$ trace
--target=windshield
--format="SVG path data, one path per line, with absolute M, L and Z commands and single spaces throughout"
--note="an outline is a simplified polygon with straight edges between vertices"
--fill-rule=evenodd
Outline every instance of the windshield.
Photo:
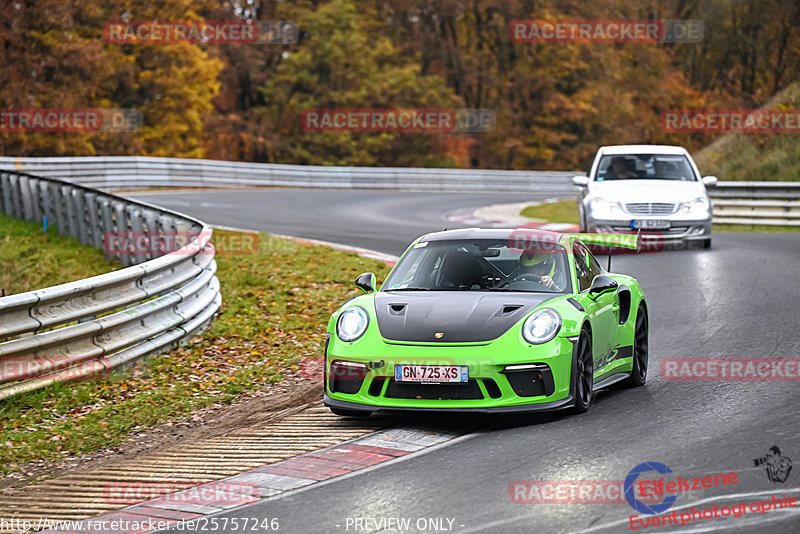
M 417 243 L 401 260 L 387 279 L 384 287 L 385 291 L 433 290 L 440 291 L 511 291 L 559 293 L 571 292 L 572 286 L 570 281 L 566 250 L 559 245 L 552 245 L 546 248 L 530 249 L 512 248 L 508 240 L 443 240 Z
M 696 176 L 686 157 L 682 155 L 648 154 L 636 154 L 634 155 L 607 155 L 602 157 L 597 172 L 597 181 L 619 180 L 626 179 L 654 179 L 684 181 L 696 181 Z

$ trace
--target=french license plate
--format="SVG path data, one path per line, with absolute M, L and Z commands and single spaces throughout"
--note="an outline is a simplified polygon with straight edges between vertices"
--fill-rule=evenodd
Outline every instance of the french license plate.
M 468 366 L 446 365 L 395 365 L 395 381 L 400 382 L 450 383 L 466 383 L 468 380 Z
M 631 227 L 635 229 L 670 229 L 670 220 L 652 219 L 640 219 L 638 220 L 631 220 Z

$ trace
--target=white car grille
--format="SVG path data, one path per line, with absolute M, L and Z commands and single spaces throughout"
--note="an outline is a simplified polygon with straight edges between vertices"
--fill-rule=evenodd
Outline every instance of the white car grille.
M 654 215 L 663 214 L 670 214 L 674 213 L 676 209 L 676 205 L 672 203 L 629 203 L 625 205 L 626 209 L 629 213 L 636 214 Z

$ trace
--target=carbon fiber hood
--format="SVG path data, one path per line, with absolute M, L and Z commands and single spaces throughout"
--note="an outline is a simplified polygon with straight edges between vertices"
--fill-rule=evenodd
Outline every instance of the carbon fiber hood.
M 377 293 L 374 298 L 377 320 L 381 336 L 388 340 L 408 342 L 440 342 L 444 343 L 463 342 L 485 342 L 498 338 L 538 305 L 561 295 L 557 294 L 499 293 L 489 293 L 462 291 L 443 291 L 439 292 L 415 292 Z M 436 333 L 442 334 L 437 338 Z

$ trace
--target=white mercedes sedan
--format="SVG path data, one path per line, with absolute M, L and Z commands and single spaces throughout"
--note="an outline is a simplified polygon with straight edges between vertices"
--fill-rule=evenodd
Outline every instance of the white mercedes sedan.
M 712 205 L 705 187 L 718 183 L 715 176 L 701 177 L 696 165 L 688 151 L 682 147 L 661 145 L 622 145 L 600 147 L 587 176 L 575 176 L 572 182 L 582 188 L 578 204 L 581 232 L 614 233 L 641 231 L 644 239 L 657 239 L 667 243 L 702 244 L 703 248 L 711 247 Z

